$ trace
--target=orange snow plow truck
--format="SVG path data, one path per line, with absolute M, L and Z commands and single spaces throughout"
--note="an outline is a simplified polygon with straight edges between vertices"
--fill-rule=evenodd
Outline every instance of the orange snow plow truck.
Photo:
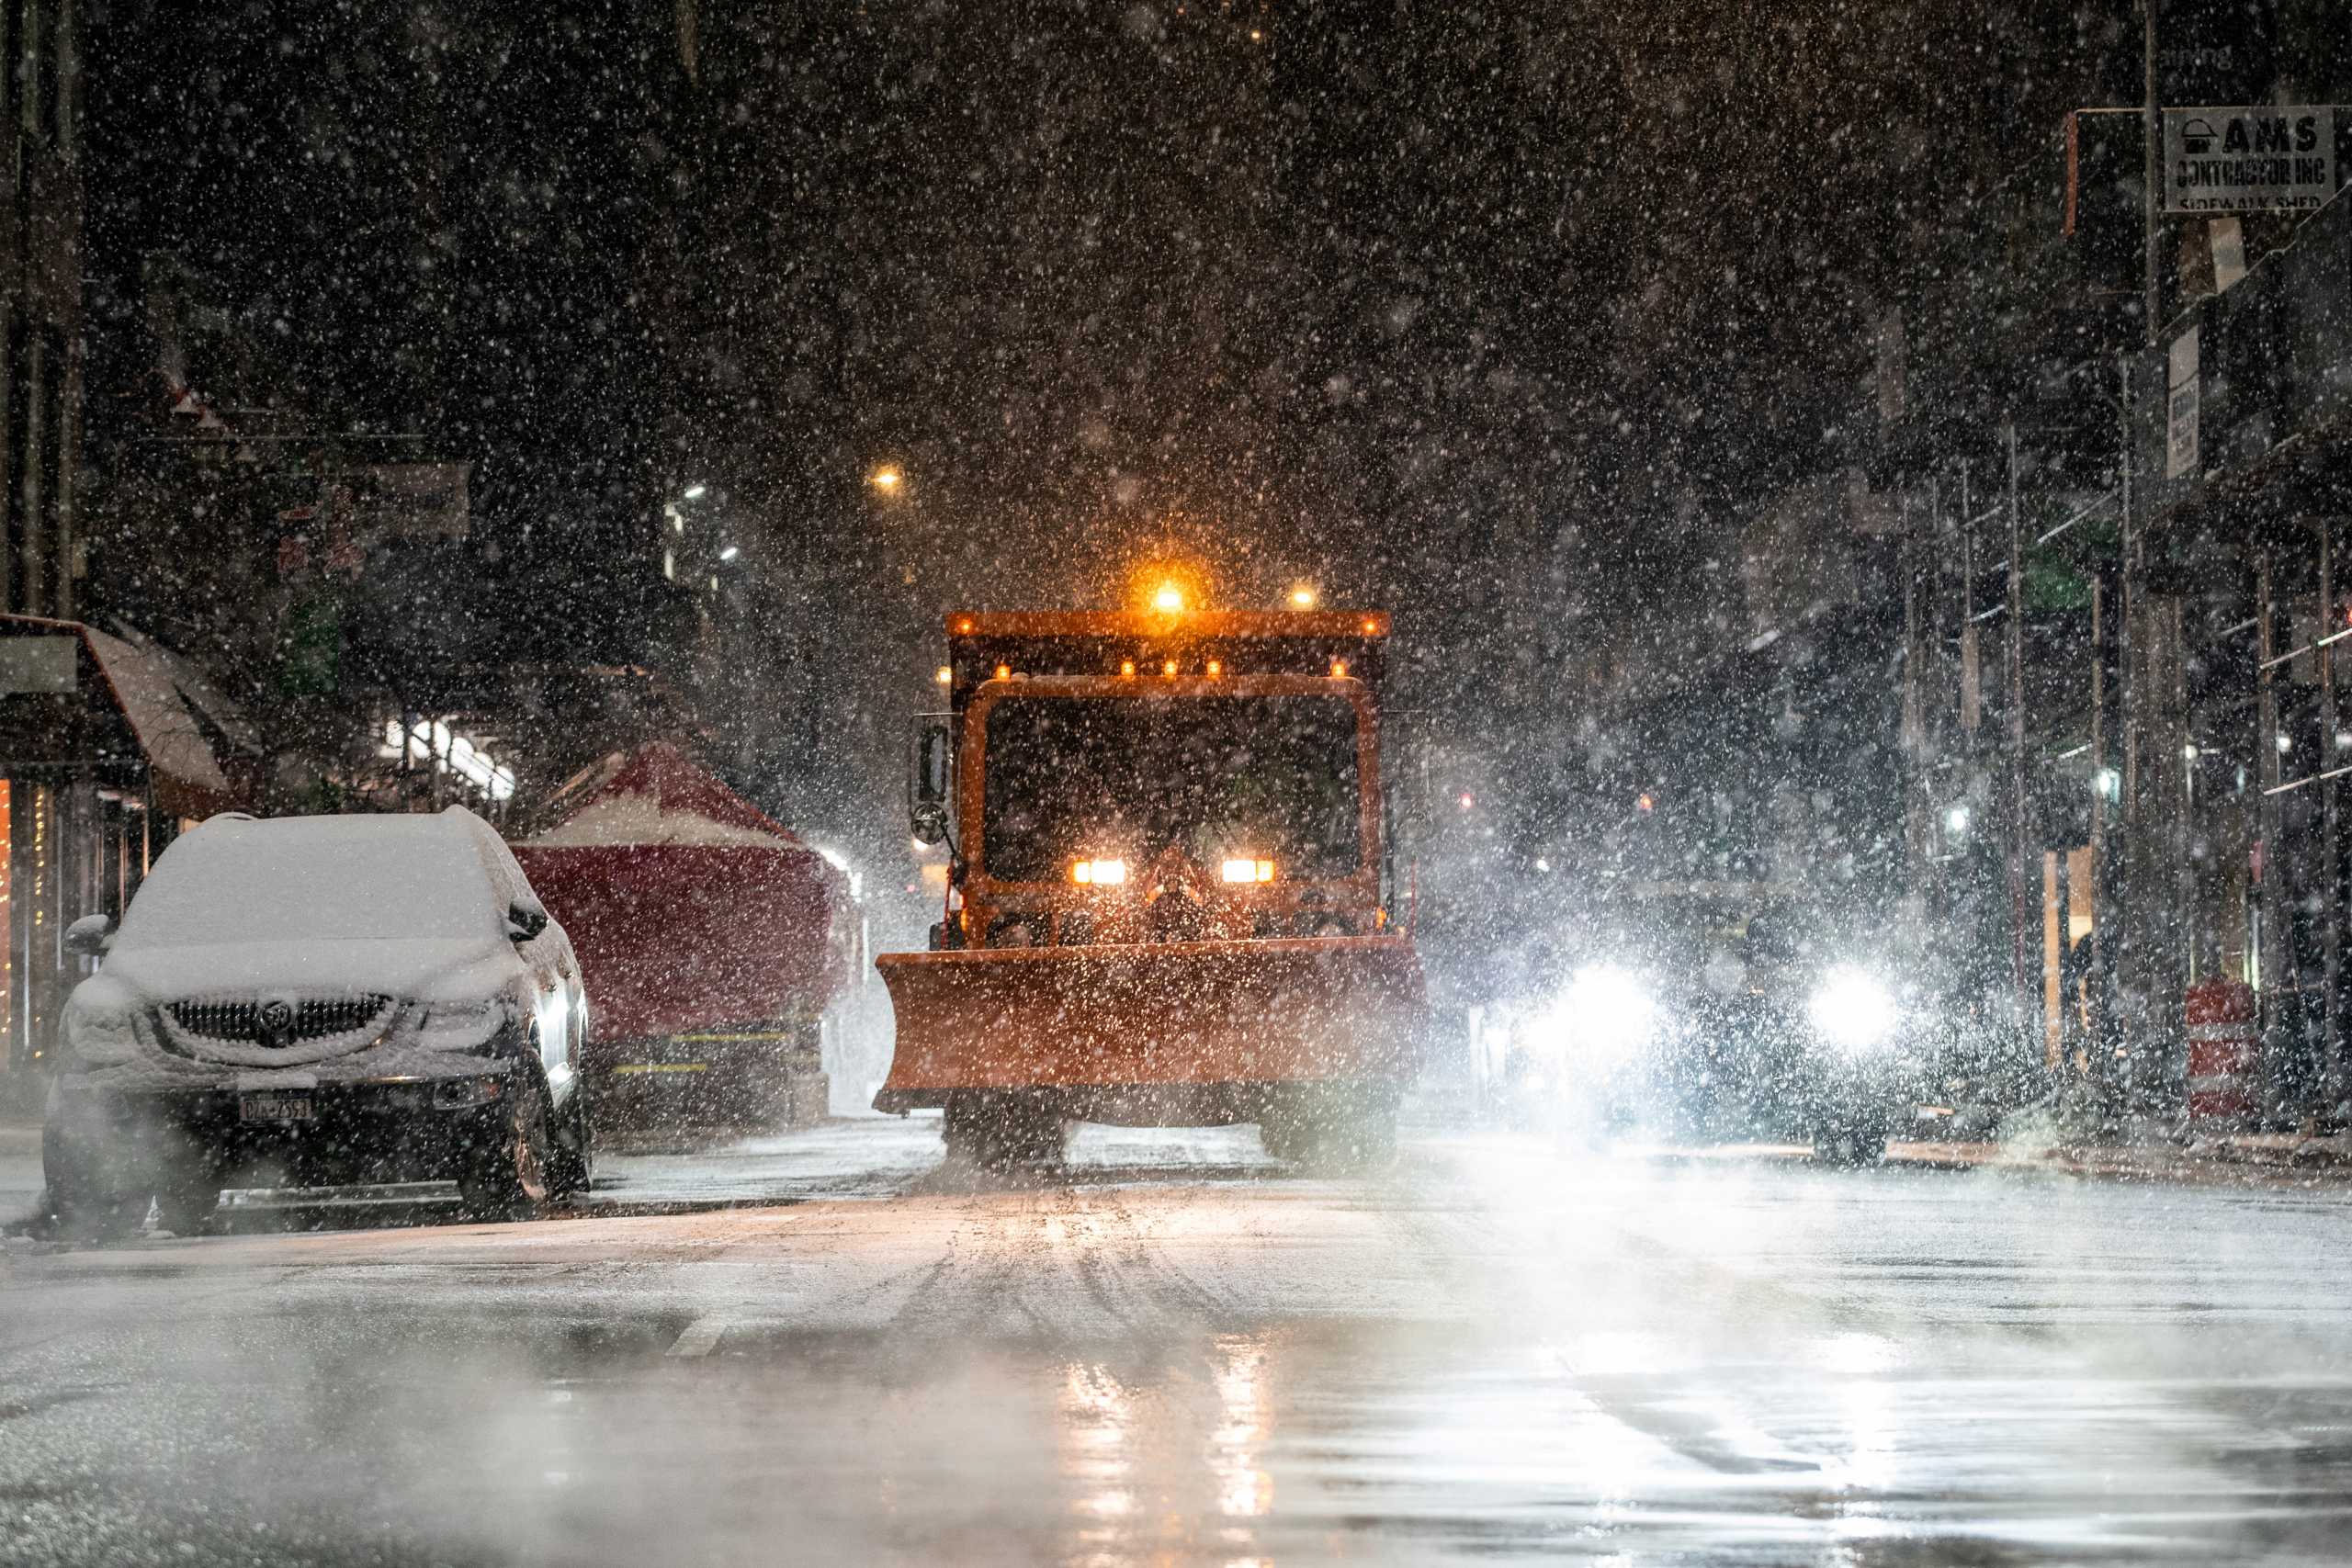
M 876 1110 L 942 1109 L 948 1148 L 987 1166 L 1057 1157 L 1072 1122 L 1191 1126 L 1256 1122 L 1276 1158 L 1377 1163 L 1392 1152 L 1398 1097 L 1419 1070 L 1425 1009 L 1411 935 L 1399 928 L 1384 822 L 1378 700 L 1389 624 L 1379 613 L 1136 612 L 949 615 L 948 713 L 925 716 L 916 733 L 910 811 L 916 838 L 949 849 L 947 908 L 927 951 L 878 957 L 897 1019 L 895 1055 Z

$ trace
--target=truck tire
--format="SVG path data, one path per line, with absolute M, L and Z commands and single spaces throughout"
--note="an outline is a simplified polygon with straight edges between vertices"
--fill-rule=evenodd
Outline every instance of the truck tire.
M 1069 1126 L 1043 1100 L 1025 1095 L 965 1091 L 948 1095 L 943 1117 L 943 1137 L 949 1158 L 967 1160 L 982 1169 L 1000 1171 L 1027 1164 L 1057 1164 L 1065 1157 Z
M 1278 1092 L 1260 1125 L 1261 1143 L 1272 1158 L 1306 1167 L 1319 1174 L 1360 1174 L 1385 1168 L 1396 1158 L 1396 1104 L 1393 1095 L 1373 1087 L 1294 1086 Z
M 508 1092 L 496 1115 L 484 1128 L 482 1141 L 463 1154 L 458 1179 L 463 1205 L 469 1217 L 484 1220 L 518 1220 L 535 1217 L 554 1196 L 550 1170 L 550 1136 L 546 1096 L 534 1074 L 519 1069 L 508 1076 Z

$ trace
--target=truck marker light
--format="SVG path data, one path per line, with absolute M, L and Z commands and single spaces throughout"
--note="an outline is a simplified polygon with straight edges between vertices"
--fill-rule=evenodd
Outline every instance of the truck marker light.
M 1214 679 L 1220 677 L 1222 672 L 1221 661 L 1215 660 L 1207 660 L 1205 671 L 1209 678 Z
M 1173 678 L 1177 672 L 1177 663 L 1173 659 L 1164 661 L 1162 668 L 1162 673 L 1164 677 Z
M 1000 680 L 1009 679 L 1011 674 L 1009 664 L 1000 663 L 995 667 L 994 678 Z
M 1128 660 L 1122 662 L 1120 673 L 1123 678 L 1133 678 L 1136 673 L 1136 665 L 1134 660 Z
M 1346 660 L 1342 659 L 1334 659 L 1330 665 L 1330 674 L 1332 678 L 1345 678 L 1348 672 L 1348 666 Z

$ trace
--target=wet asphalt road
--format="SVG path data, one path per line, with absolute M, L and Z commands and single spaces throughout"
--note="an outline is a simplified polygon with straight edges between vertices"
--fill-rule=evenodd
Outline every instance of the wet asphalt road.
M 1220 1565 L 1569 1558 L 1702 1563 L 2342 1562 L 2352 1533 L 2352 1188 L 2140 1186 L 1977 1170 L 1821 1171 L 1785 1162 L 1583 1159 L 1515 1137 L 1422 1136 L 1388 1176 L 1306 1180 L 1267 1166 L 1251 1133 L 1087 1134 L 1066 1178 L 999 1183 L 941 1168 L 929 1126 L 869 1121 L 719 1155 L 616 1160 L 611 1193 L 724 1195 L 732 1180 L 800 1199 L 789 1206 L 478 1225 L 146 1240 L 103 1251 L 0 1251 L 0 1562 L 962 1562 Z

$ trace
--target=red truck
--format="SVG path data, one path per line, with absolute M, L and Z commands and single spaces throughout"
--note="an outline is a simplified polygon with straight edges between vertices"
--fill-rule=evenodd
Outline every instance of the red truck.
M 593 1115 L 602 1128 L 737 1129 L 802 1125 L 824 1116 L 829 1085 L 822 1056 L 828 1010 L 862 966 L 862 921 L 846 874 L 667 743 L 614 756 L 568 783 L 549 804 L 550 825 L 513 847 L 537 893 L 571 936 L 594 1010 L 581 1066 Z

